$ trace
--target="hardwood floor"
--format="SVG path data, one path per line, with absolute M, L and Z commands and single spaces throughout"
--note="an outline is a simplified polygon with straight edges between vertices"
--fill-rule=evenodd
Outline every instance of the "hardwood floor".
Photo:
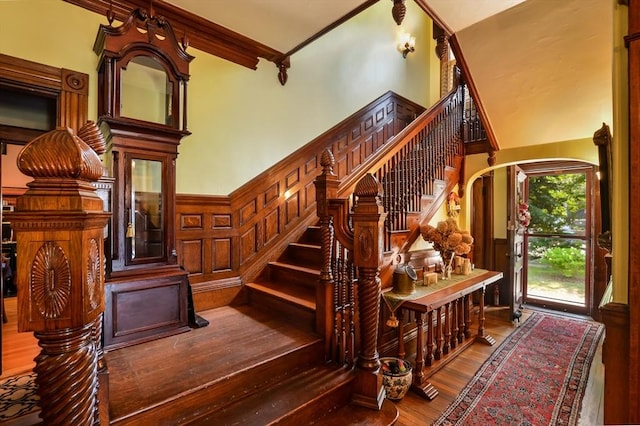
M 427 425 L 432 423 L 454 399 L 486 359 L 515 328 L 512 324 L 500 318 L 500 311 L 489 311 L 487 315 L 486 332 L 496 339 L 497 343 L 492 346 L 474 344 L 430 378 L 430 382 L 439 390 L 439 395 L 432 401 L 428 401 L 411 392 L 397 403 L 400 413 L 397 426 Z M 16 318 L 16 298 L 6 299 L 5 305 L 10 322 L 3 325 L 3 367 L 2 378 L 29 370 L 34 366 L 33 359 L 39 351 L 35 338 L 29 333 L 17 333 Z M 602 401 L 604 369 L 601 362 L 601 344 L 592 365 L 587 390 L 584 399 L 580 425 L 603 425 Z
M 32 370 L 35 365 L 34 359 L 39 352 L 37 341 L 31 332 L 22 333 L 18 333 L 17 328 L 17 297 L 4 298 L 8 322 L 2 324 L 2 370 L 0 378 L 7 377 Z

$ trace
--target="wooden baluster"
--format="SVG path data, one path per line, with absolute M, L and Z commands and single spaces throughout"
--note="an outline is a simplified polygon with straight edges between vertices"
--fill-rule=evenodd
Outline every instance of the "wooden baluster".
M 484 331 L 485 331 L 484 325 L 485 321 L 485 316 L 484 312 L 485 306 L 484 300 L 485 298 L 486 286 L 483 286 L 479 291 L 480 295 L 479 310 L 479 321 L 478 332 L 476 340 L 491 346 L 495 344 L 496 340 L 490 335 L 485 335 Z
M 336 197 L 339 184 L 338 178 L 334 173 L 335 160 L 330 150 L 326 150 L 322 153 L 320 162 L 323 169 L 322 174 L 315 180 L 316 194 L 316 208 L 321 230 L 321 259 L 322 259 L 319 284 L 316 288 L 316 332 L 324 337 L 324 356 L 326 360 L 336 360 L 337 344 L 337 326 L 336 322 L 337 316 L 337 297 L 333 273 L 331 269 L 332 258 L 336 255 L 335 250 L 333 219 L 329 212 L 329 200 Z
M 424 313 L 420 312 L 416 312 L 416 328 L 417 332 L 416 337 L 416 357 L 411 389 L 420 395 L 432 401 L 438 395 L 438 391 L 426 379 L 424 372 L 425 358 L 423 337 L 424 339 L 423 324 Z
M 422 385 L 424 374 L 424 370 L 423 372 L 425 361 L 424 347 L 423 326 L 423 316 L 424 314 L 420 312 L 416 312 L 416 351 L 415 368 L 413 374 L 413 382 L 418 384 L 420 386 Z
M 436 314 L 437 316 L 436 320 L 435 339 L 436 345 L 435 343 L 434 358 L 440 361 L 443 350 L 442 345 L 443 347 L 443 343 L 444 337 L 443 339 L 442 324 L 442 307 L 438 307 Z
M 402 308 L 398 308 L 396 314 L 398 322 L 397 332 L 398 346 L 398 358 L 404 359 L 406 355 L 405 345 L 404 340 L 404 312 Z
M 473 302 L 470 294 L 464 296 L 465 309 L 465 313 L 464 338 L 466 339 L 471 336 L 471 332 L 470 328 L 472 320 L 472 312 Z
M 429 311 L 427 314 L 427 338 L 426 347 L 425 364 L 430 367 L 433 363 L 433 359 L 434 357 L 433 350 L 434 337 L 433 330 L 433 311 Z
M 458 299 L 456 299 L 451 302 L 452 304 L 451 320 L 452 330 L 450 342 L 451 342 L 451 348 L 454 349 L 457 347 L 458 324 Z
M 458 343 L 462 343 L 464 339 L 465 321 L 465 299 L 466 298 L 462 297 L 458 299 L 458 333 L 457 337 Z
M 445 327 L 444 335 L 443 354 L 448 354 L 450 349 L 451 333 L 451 303 L 447 303 L 445 307 L 445 318 L 444 329 Z

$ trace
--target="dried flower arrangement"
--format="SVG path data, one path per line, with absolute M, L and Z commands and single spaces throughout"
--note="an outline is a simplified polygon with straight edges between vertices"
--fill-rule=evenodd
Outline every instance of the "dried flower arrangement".
M 469 231 L 461 230 L 454 218 L 449 218 L 445 221 L 440 221 L 435 227 L 428 224 L 420 226 L 421 234 L 424 240 L 432 243 L 435 250 L 439 251 L 445 263 L 445 267 L 451 270 L 452 262 L 455 255 L 461 256 L 470 252 L 473 241 L 473 237 L 470 235 Z

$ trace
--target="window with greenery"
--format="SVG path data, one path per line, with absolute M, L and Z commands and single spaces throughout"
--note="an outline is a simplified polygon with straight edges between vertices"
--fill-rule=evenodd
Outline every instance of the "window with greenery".
M 528 183 L 528 200 L 531 219 L 527 232 L 528 255 L 527 260 L 527 297 L 548 299 L 585 305 L 586 261 L 588 249 L 587 193 L 587 172 L 571 172 L 563 173 L 557 172 L 552 174 L 529 174 Z

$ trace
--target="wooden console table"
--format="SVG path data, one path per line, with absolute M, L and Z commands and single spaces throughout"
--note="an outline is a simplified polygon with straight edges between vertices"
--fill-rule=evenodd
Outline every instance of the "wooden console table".
M 495 282 L 503 277 L 503 273 L 475 268 L 469 275 L 453 275 L 450 279 L 440 280 L 435 284 L 428 286 L 416 286 L 415 293 L 408 295 L 398 295 L 391 290 L 383 292 L 383 299 L 392 312 L 406 310 L 415 312 L 417 332 L 416 343 L 416 358 L 411 389 L 430 400 L 438 396 L 438 391 L 427 380 L 425 369 L 432 365 L 433 361 L 443 359 L 459 345 L 465 347 L 477 341 L 490 345 L 494 344 L 496 340 L 484 333 L 484 297 L 486 286 Z M 471 327 L 471 294 L 476 291 L 480 291 L 478 327 L 477 334 L 472 335 Z M 405 354 L 404 345 L 404 333 L 402 321 L 398 323 L 398 356 L 403 358 Z M 427 317 L 427 335 L 425 343 L 423 330 L 425 313 Z

